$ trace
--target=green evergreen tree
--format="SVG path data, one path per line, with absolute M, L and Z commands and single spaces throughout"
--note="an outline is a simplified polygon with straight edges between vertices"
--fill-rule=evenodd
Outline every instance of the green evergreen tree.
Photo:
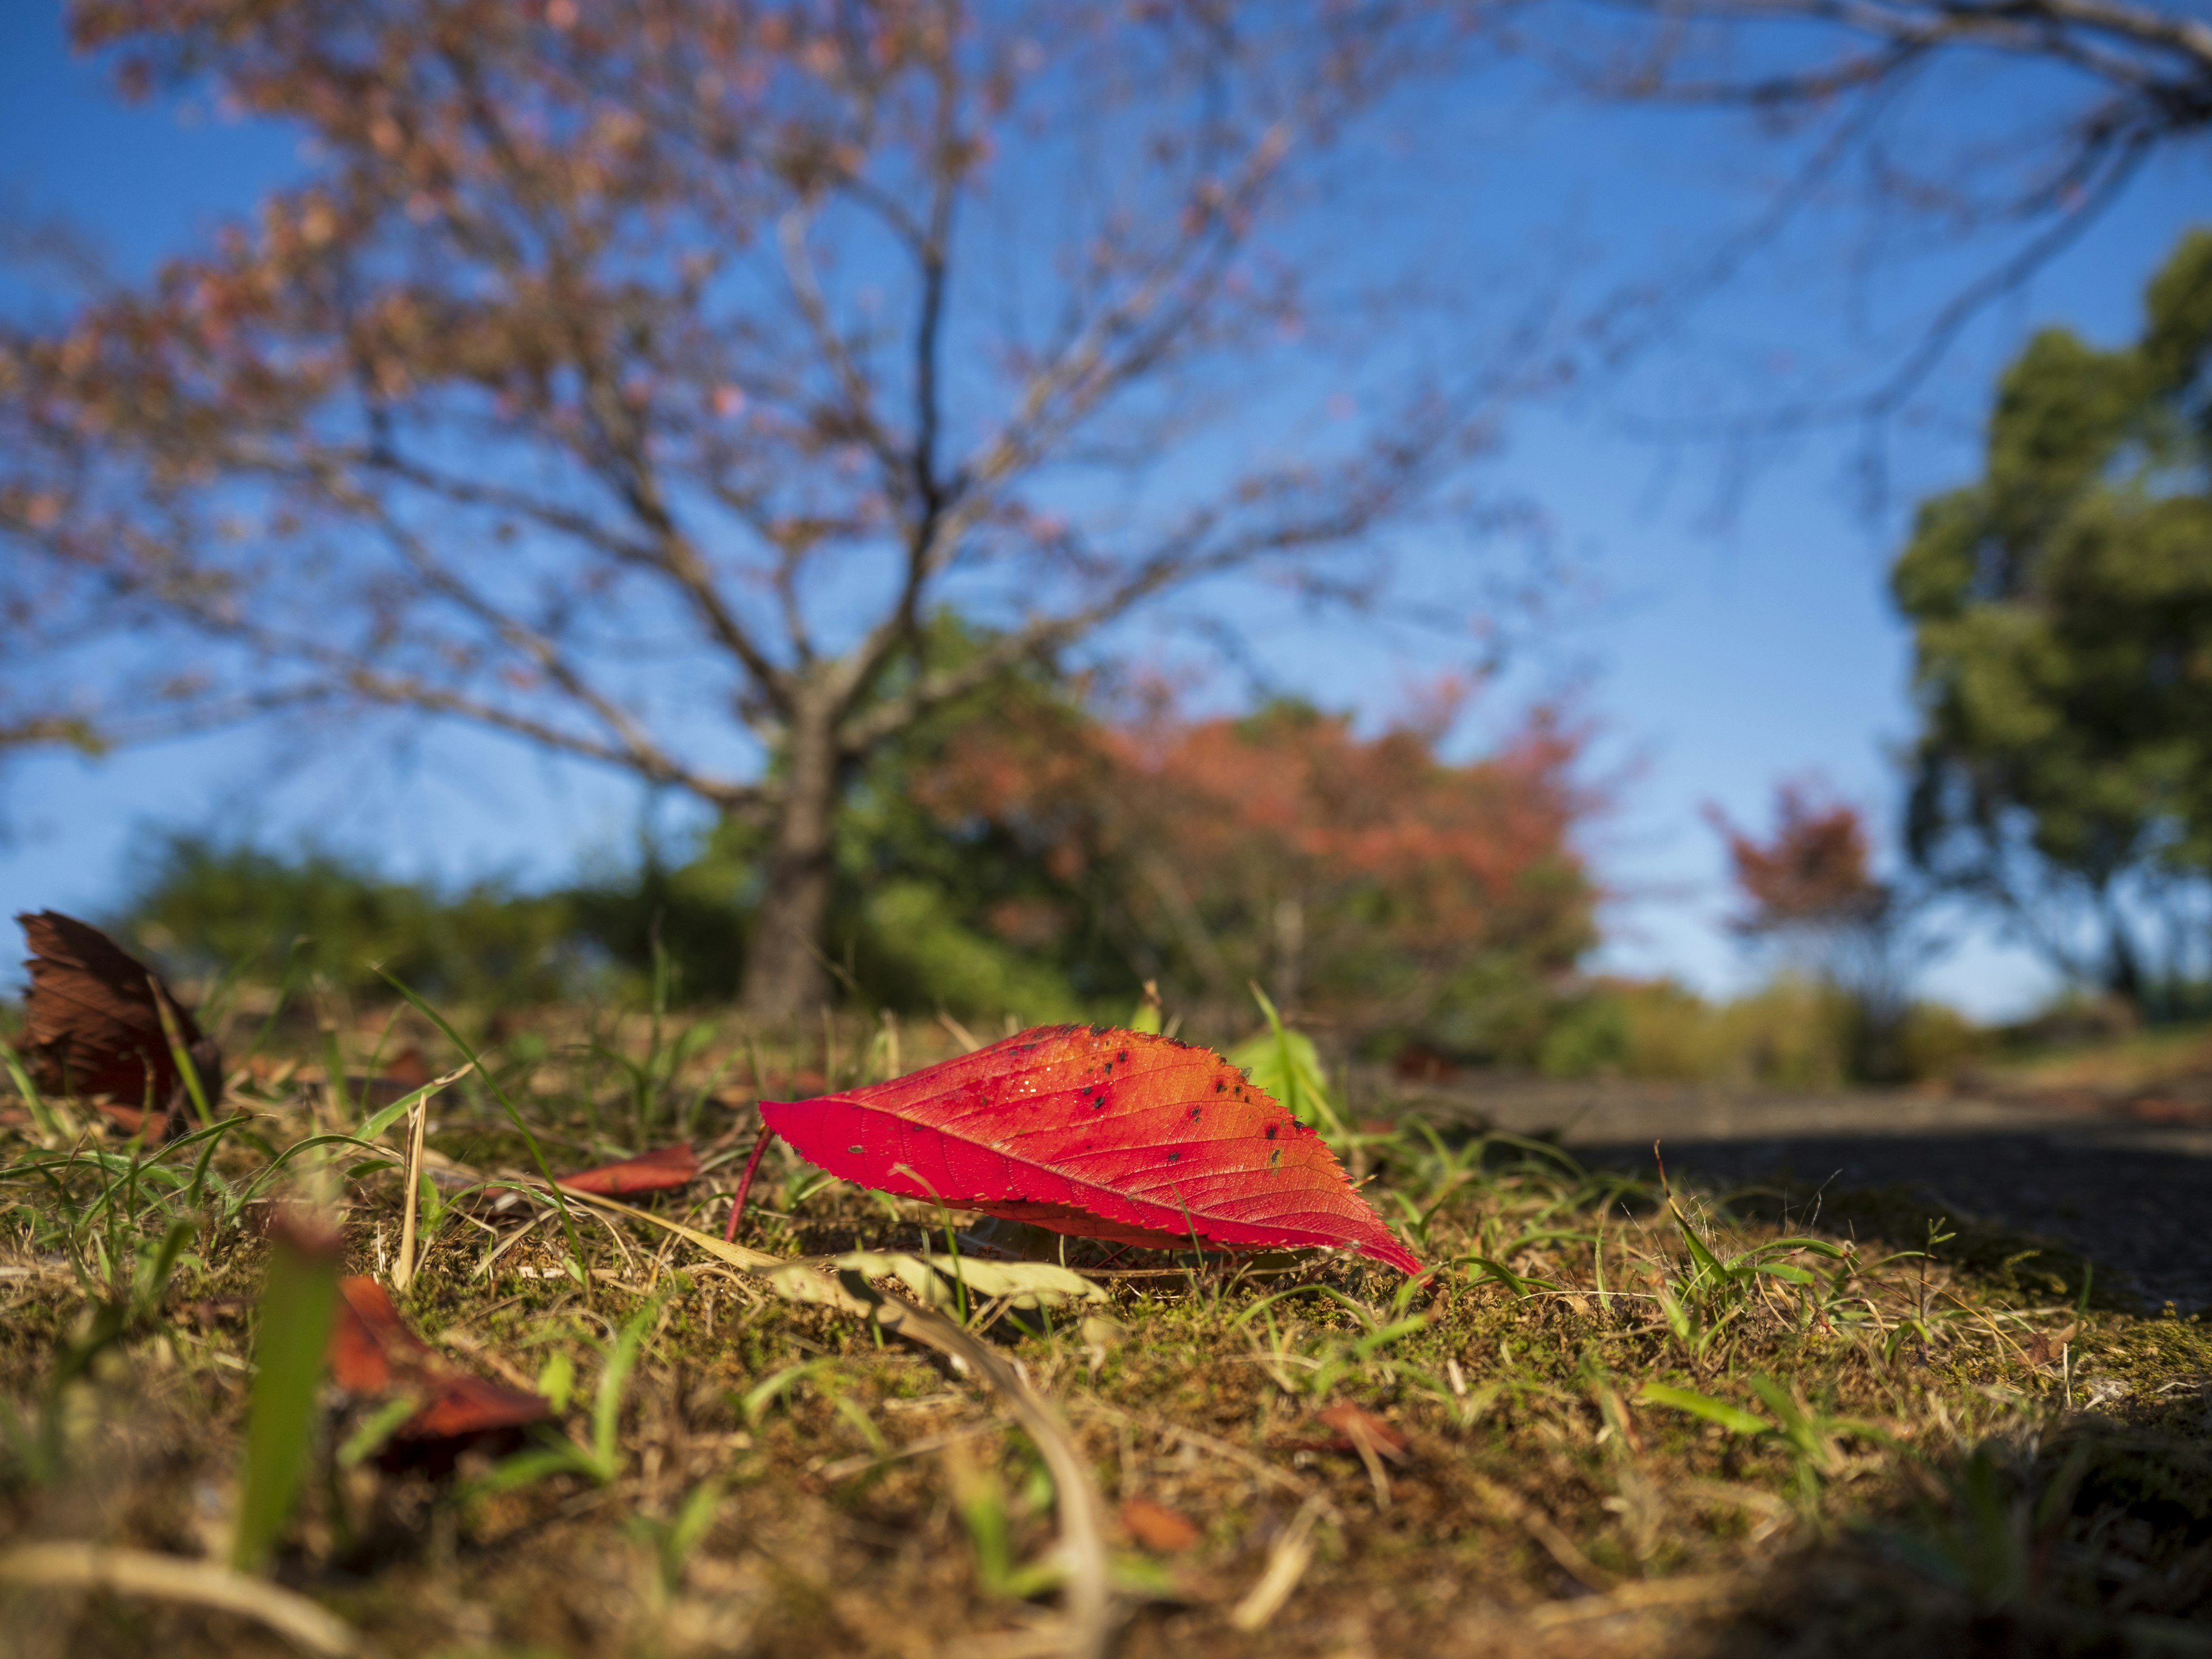
M 2203 971 L 2203 903 L 2212 868 L 2212 232 L 2186 237 L 2148 289 L 2146 331 L 2133 346 L 2101 351 L 2063 328 L 2039 332 L 2005 374 L 1990 421 L 1983 479 L 1925 502 L 1893 574 L 1893 595 L 1913 628 L 1920 725 L 1907 825 L 1910 854 L 1943 888 L 1993 903 L 2069 978 L 2098 985 L 2154 1017 L 2173 1011 L 2189 977 Z

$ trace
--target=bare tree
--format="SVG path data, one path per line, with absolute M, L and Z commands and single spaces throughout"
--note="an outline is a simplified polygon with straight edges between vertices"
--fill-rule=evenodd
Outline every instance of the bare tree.
M 1650 284 L 1640 306 L 1621 308 L 1607 341 L 1616 359 L 1633 351 L 1735 276 L 1744 262 L 1853 175 L 1875 212 L 1988 246 L 1976 274 L 1951 286 L 1900 349 L 1876 356 L 1847 391 L 1827 387 L 1723 424 L 1763 435 L 1826 421 L 1882 419 L 1904 407 L 1971 324 L 2089 231 L 2157 155 L 2202 145 L 2212 129 L 2212 20 L 2191 0 L 1597 0 L 1544 16 L 1596 17 L 1598 28 L 1565 27 L 1554 35 L 1581 82 L 1615 99 L 1744 109 L 1770 135 L 1799 141 L 1797 169 L 1736 234 L 1716 240 L 1672 282 Z M 1958 112 L 1976 103 L 2003 108 L 2002 131 L 1978 131 Z M 1886 226 L 1867 239 L 1894 257 L 1898 240 Z
M 140 88 L 199 82 L 228 106 L 302 129 L 309 176 L 142 288 L 98 295 L 61 326 L 0 336 L 0 739 L 96 750 L 285 713 L 418 717 L 489 731 L 678 790 L 758 825 L 765 853 L 744 1000 L 757 1016 L 782 1017 L 817 1004 L 842 783 L 860 759 L 945 702 L 1228 574 L 1267 572 L 1326 600 L 1372 593 L 1376 532 L 1432 506 L 1481 447 L 1516 359 L 1413 375 L 1352 421 L 1294 418 L 1322 403 L 1296 239 L 1283 234 L 1340 137 L 1402 77 L 1448 58 L 1459 33 L 1418 4 L 964 4 L 951 0 L 751 4 L 720 0 L 81 0 L 76 34 Z M 928 617 L 951 604 L 994 625 L 988 647 L 953 665 L 928 659 Z M 1281 416 L 1254 438 L 1224 438 L 1223 386 Z

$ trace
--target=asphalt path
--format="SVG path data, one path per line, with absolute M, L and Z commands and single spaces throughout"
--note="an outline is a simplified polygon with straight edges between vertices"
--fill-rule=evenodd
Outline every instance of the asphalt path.
M 1908 1189 L 1935 1214 L 1977 1218 L 2063 1243 L 2095 1263 L 2101 1280 L 2154 1309 L 2169 1301 L 2186 1313 L 2212 1307 L 2212 1121 L 2143 1121 L 2106 1103 L 1965 1098 L 1865 1091 L 1792 1095 L 1688 1086 L 1469 1080 L 1395 1090 L 1401 1106 L 1524 1134 L 1555 1137 L 1587 1162 L 1652 1168 L 1655 1140 L 1669 1173 L 1729 1188 L 1756 1183 L 1784 1191 L 1795 1213 L 1806 1214 L 1822 1194 L 1873 1188 Z

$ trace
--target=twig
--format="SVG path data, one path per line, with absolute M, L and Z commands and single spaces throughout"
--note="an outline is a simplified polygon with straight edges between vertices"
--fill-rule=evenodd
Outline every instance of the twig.
M 1529 1615 L 1531 1623 L 1546 1626 L 1624 1614 L 1652 1608 L 1698 1606 L 1723 1600 L 1739 1591 L 1743 1581 L 1741 1575 L 1720 1574 L 1695 1576 L 1627 1583 L 1603 1595 L 1549 1603 L 1537 1608 Z
M 0 1555 L 0 1582 L 52 1588 L 76 1588 L 191 1603 L 252 1618 L 312 1653 L 342 1659 L 360 1650 L 354 1630 L 315 1602 L 259 1578 L 241 1574 L 213 1562 L 128 1548 L 113 1548 L 81 1542 L 53 1542 L 25 1546 Z

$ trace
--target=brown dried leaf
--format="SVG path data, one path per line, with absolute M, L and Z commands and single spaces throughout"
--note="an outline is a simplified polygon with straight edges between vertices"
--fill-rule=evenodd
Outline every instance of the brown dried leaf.
M 1341 1401 L 1317 1413 L 1318 1420 L 1334 1430 L 1344 1449 L 1367 1451 L 1400 1463 L 1405 1461 L 1408 1443 L 1403 1434 L 1387 1421 L 1353 1402 Z
M 129 1133 L 143 1127 L 145 1109 L 164 1115 L 168 1134 L 181 1133 L 187 1124 L 191 1098 L 170 1045 L 170 1029 L 187 1053 L 210 1103 L 220 1095 L 222 1071 L 220 1052 L 159 976 L 97 928 L 60 913 L 47 911 L 17 915 L 33 956 L 25 963 L 32 981 L 25 1003 L 25 1053 L 40 1089 L 87 1099 L 110 1097 L 107 1115 Z
M 1122 1527 L 1139 1546 L 1158 1553 L 1179 1553 L 1193 1547 L 1201 1536 L 1198 1527 L 1182 1515 L 1152 1500 L 1139 1497 L 1125 1501 L 1119 1514 Z

